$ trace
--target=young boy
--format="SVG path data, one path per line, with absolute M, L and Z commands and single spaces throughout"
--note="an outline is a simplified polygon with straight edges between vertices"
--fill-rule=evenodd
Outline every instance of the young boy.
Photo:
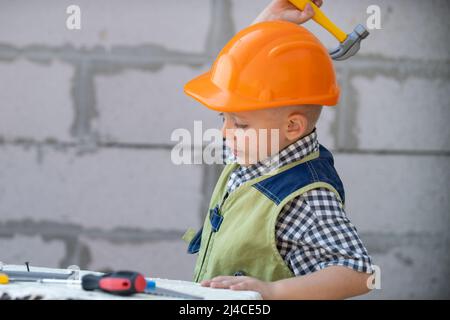
M 264 299 L 341 299 L 369 292 L 367 281 L 372 271 L 371 259 L 344 211 L 345 195 L 343 185 L 333 166 L 333 158 L 330 152 L 318 142 L 315 127 L 323 105 L 336 105 L 340 96 L 331 59 L 322 44 L 307 30 L 293 23 L 302 23 L 313 16 L 312 8 L 308 7 L 302 12 L 290 5 L 287 0 L 275 0 L 263 11 L 253 25 L 236 34 L 220 53 L 211 70 L 186 84 L 185 92 L 208 107 L 221 113 L 224 119 L 223 132 L 230 158 L 235 161 L 226 165 L 216 185 L 202 230 L 185 238 L 189 243 L 188 253 L 199 253 L 195 270 L 194 281 L 208 287 L 258 291 Z M 236 134 L 253 130 L 264 135 L 256 135 L 256 150 L 247 149 L 249 135 Z M 261 148 L 267 150 L 268 157 L 261 157 Z M 277 139 L 278 148 L 274 148 L 271 139 Z M 271 129 L 279 133 L 275 137 L 269 134 Z

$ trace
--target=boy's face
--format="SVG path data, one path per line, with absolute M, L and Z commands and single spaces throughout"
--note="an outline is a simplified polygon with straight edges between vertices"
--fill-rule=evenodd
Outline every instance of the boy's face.
M 222 129 L 222 133 L 226 140 L 226 144 L 233 152 L 239 164 L 244 165 L 248 165 L 253 164 L 275 154 L 307 133 L 308 129 L 312 123 L 310 117 L 299 107 L 284 107 L 252 111 L 247 111 L 232 113 L 220 113 L 224 121 Z M 315 113 L 320 112 L 320 106 L 315 106 Z
M 275 118 L 271 118 L 267 112 L 261 111 L 253 111 L 251 112 L 227 113 L 222 114 L 224 122 L 222 129 L 222 133 L 226 140 L 227 145 L 233 153 L 236 158 L 238 163 L 244 165 L 248 165 L 253 164 L 269 156 L 278 152 L 280 140 L 279 130 L 282 122 Z

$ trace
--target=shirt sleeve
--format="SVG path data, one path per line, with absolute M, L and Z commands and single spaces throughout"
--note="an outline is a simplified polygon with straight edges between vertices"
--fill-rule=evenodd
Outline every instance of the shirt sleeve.
M 356 229 L 347 217 L 342 204 L 334 193 L 324 188 L 318 188 L 309 191 L 289 201 L 283 208 L 279 215 L 276 228 L 277 247 L 284 260 L 296 276 L 303 275 L 323 269 L 329 266 L 344 266 L 360 272 L 373 273 L 371 258 L 359 237 Z

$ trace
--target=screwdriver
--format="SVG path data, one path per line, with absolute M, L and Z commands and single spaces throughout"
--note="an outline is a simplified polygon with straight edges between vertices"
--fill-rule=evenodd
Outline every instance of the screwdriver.
M 139 273 L 131 271 L 118 271 L 109 273 L 99 276 L 91 274 L 86 275 L 82 277 L 81 285 L 83 289 L 88 291 L 97 290 L 101 290 L 112 294 L 121 295 L 125 296 L 130 295 L 137 293 L 142 293 L 146 289 L 147 283 L 143 275 Z
M 132 271 L 118 271 L 116 272 L 108 273 L 101 276 L 90 274 L 83 276 L 81 282 L 83 290 L 101 290 L 108 293 L 126 296 L 138 293 L 150 294 L 153 295 L 171 297 L 185 299 L 203 299 L 203 297 L 186 294 L 172 290 L 156 287 L 155 281 L 149 280 L 148 282 L 142 274 Z

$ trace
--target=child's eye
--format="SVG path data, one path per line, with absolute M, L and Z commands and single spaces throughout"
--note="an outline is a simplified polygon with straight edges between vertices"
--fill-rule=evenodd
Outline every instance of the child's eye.
M 248 125 L 240 124 L 235 123 L 235 127 L 237 128 L 244 129 L 248 127 Z
M 225 120 L 223 113 L 220 113 L 218 114 L 222 121 L 223 123 Z

